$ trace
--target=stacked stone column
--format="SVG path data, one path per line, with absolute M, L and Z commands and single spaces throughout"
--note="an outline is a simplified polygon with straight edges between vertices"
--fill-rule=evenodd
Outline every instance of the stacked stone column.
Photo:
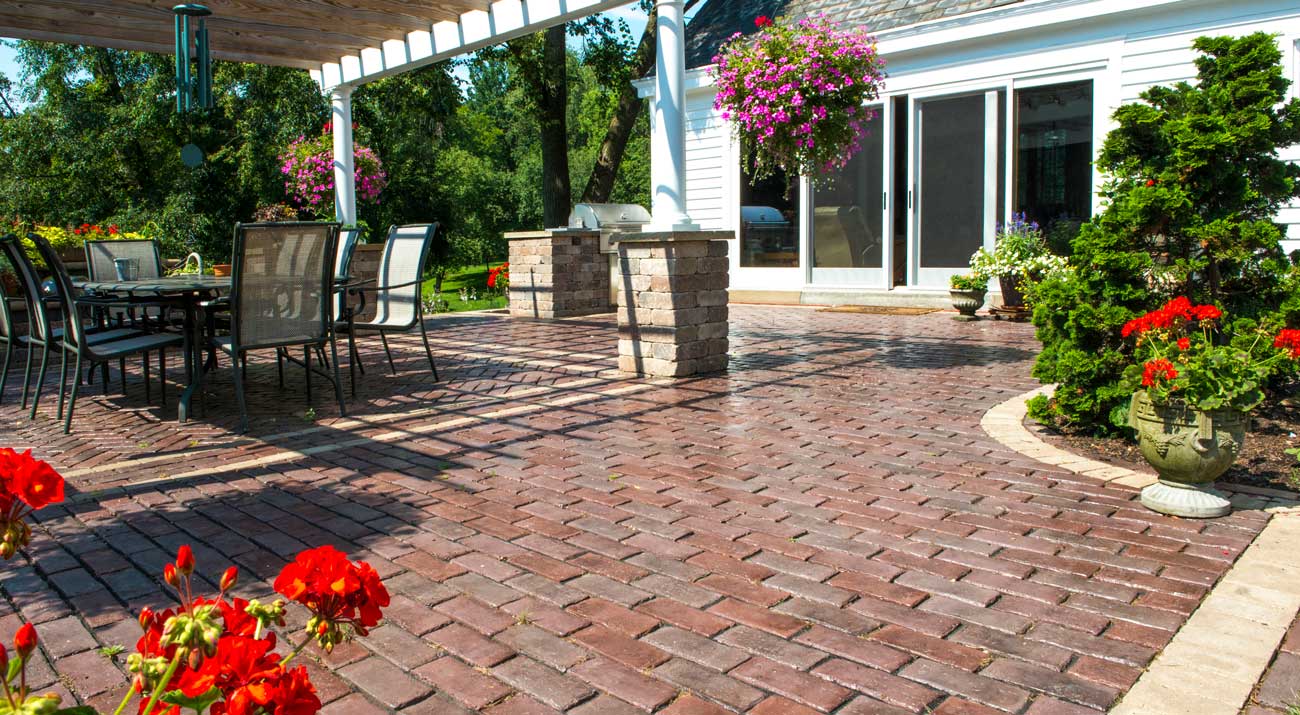
M 606 256 L 600 252 L 599 232 L 580 230 L 548 230 L 530 232 L 508 233 L 510 272 L 509 309 L 512 317 L 542 318 L 558 318 L 590 315 L 610 312 L 610 273 Z
M 615 235 L 620 271 L 618 318 L 619 332 L 619 370 L 649 376 L 678 377 L 724 371 L 728 363 L 728 308 L 729 262 L 727 256 L 729 232 L 690 231 Z

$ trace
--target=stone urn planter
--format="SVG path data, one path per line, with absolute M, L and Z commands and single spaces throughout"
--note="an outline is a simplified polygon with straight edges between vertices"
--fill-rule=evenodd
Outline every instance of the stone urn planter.
M 959 314 L 958 319 L 965 320 L 976 320 L 976 311 L 982 307 L 985 301 L 987 291 L 982 289 L 978 290 L 966 290 L 950 289 L 950 297 L 953 305 Z
M 1016 275 L 999 276 L 999 284 L 1002 296 L 1003 308 L 1010 310 L 1025 310 L 1025 302 L 1023 288 L 1024 278 Z
M 1224 516 L 1232 510 L 1229 500 L 1214 488 L 1214 483 L 1233 463 L 1241 450 L 1249 422 L 1249 414 L 1234 410 L 1198 411 L 1178 401 L 1163 406 L 1153 403 L 1145 390 L 1133 394 L 1130 406 L 1129 423 L 1136 430 L 1141 454 L 1160 476 L 1158 482 L 1143 489 L 1141 499 L 1143 505 L 1157 512 L 1181 517 L 1208 518 Z

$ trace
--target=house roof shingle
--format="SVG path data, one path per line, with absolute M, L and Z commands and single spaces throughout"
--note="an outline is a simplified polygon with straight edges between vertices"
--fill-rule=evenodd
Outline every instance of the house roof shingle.
M 755 31 L 754 19 L 761 15 L 792 21 L 820 14 L 844 27 L 865 26 L 874 32 L 1016 3 L 1023 0 L 707 0 L 687 27 L 687 68 L 695 68 L 711 65 L 720 45 L 737 32 L 748 34 Z

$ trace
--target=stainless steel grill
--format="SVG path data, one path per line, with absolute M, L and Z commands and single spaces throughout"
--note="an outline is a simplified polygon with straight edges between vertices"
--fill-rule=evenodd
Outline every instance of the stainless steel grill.
M 650 213 L 640 205 L 607 203 L 602 204 L 578 203 L 569 216 L 568 227 L 576 229 L 596 230 L 600 232 L 600 247 L 602 252 L 612 252 L 608 240 L 612 234 L 620 232 L 637 232 L 643 230 L 645 225 L 651 221 Z

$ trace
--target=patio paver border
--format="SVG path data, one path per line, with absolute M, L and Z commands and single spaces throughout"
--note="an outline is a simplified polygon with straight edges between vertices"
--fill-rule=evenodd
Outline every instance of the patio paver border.
M 1266 671 L 1291 624 L 1300 612 L 1300 559 L 1296 558 L 1294 546 L 1300 539 L 1300 505 L 1288 495 L 1276 490 L 1233 487 L 1233 503 L 1239 508 L 1262 508 L 1274 515 L 1265 528 L 1212 590 L 1110 714 L 1116 715 L 1237 715 L 1247 703 L 1257 683 Z M 1050 394 L 1055 386 L 1047 385 L 1012 398 L 993 407 L 981 418 L 981 426 L 991 438 L 1019 454 L 1099 481 L 1139 488 L 1155 482 L 1156 476 L 1082 457 L 1045 442 L 1024 425 L 1028 401 L 1039 394 Z M 1204 683 L 1214 683 L 1213 695 L 1207 698 Z

